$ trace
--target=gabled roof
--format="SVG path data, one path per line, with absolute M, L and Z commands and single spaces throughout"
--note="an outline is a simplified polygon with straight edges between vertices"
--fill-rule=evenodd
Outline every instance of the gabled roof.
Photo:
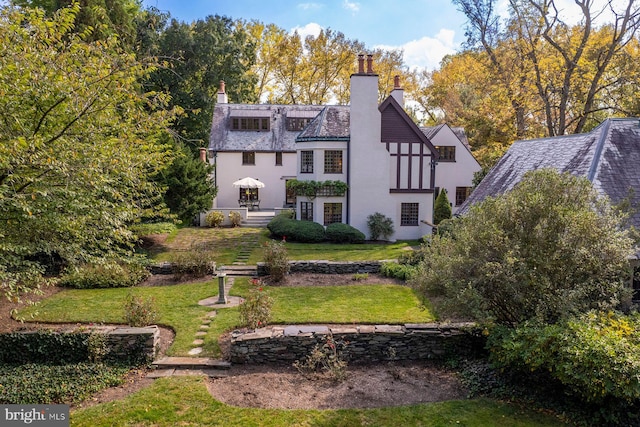
M 209 149 L 221 152 L 228 151 L 295 151 L 295 139 L 299 132 L 286 130 L 286 117 L 312 118 L 318 115 L 325 107 L 320 105 L 282 105 L 260 104 L 233 104 L 217 103 L 214 108 L 209 144 Z M 270 131 L 240 131 L 230 130 L 230 117 L 270 117 Z
M 419 141 L 426 145 L 429 149 L 434 159 L 438 158 L 439 154 L 432 143 L 428 136 L 423 133 L 402 107 L 392 96 L 388 96 L 380 105 L 378 109 L 381 113 L 381 136 L 382 142 L 410 142 Z
M 430 139 L 433 139 L 445 126 L 450 128 L 451 130 L 457 137 L 470 153 L 471 152 L 471 148 L 466 135 L 464 128 L 460 127 L 455 127 L 451 128 L 446 124 L 440 124 L 440 125 L 428 127 L 420 127 L 421 131 Z
M 632 213 L 631 223 L 636 227 L 640 227 L 640 121 L 635 117 L 625 119 L 608 119 L 589 133 L 519 141 L 513 144 L 472 193 L 457 213 L 464 214 L 472 204 L 480 202 L 487 197 L 502 194 L 513 188 L 527 171 L 545 168 L 553 168 L 562 172 L 568 172 L 574 175 L 587 177 L 599 193 L 608 196 L 613 204 L 617 204 L 631 195 L 631 202 L 637 211 Z
M 350 140 L 350 110 L 349 106 L 326 106 L 304 130 L 299 134 L 295 140 L 297 142 L 328 140 Z

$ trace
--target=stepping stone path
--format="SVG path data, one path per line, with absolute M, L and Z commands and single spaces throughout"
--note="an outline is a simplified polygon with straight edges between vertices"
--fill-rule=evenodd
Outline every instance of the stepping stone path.
M 230 368 L 230 363 L 216 359 L 192 357 L 199 355 L 204 351 L 202 347 L 211 324 L 218 312 L 214 309 L 206 314 L 202 320 L 192 344 L 193 348 L 188 353 L 189 357 L 166 357 L 152 363 L 155 370 L 148 374 L 148 378 L 158 378 L 176 375 L 188 375 L 199 374 L 214 377 L 227 376 L 219 370 Z M 208 298 L 199 302 L 199 304 L 215 308 L 222 308 L 235 306 L 242 302 L 242 298 L 228 295 L 234 281 L 234 270 L 230 268 L 226 270 L 221 266 L 220 270 L 227 273 L 224 292 L 227 297 L 227 304 L 217 304 L 218 296 Z M 248 260 L 252 251 L 258 244 L 258 236 L 250 236 L 239 243 L 241 248 L 232 265 L 239 266 L 244 266 Z M 247 272 L 253 272 L 256 267 L 249 266 L 238 273 L 245 276 Z

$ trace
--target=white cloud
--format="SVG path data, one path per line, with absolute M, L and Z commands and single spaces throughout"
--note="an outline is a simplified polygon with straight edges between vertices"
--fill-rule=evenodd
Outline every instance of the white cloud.
M 360 10 L 360 4 L 356 2 L 351 2 L 347 0 L 344 0 L 342 6 L 345 10 L 350 11 L 354 14 Z
M 290 30 L 291 35 L 296 30 L 302 39 L 309 35 L 316 37 L 318 36 L 323 28 L 319 24 L 311 22 L 301 27 L 297 26 Z
M 318 10 L 322 8 L 322 4 L 318 3 L 314 3 L 312 2 L 310 3 L 301 3 L 297 5 L 298 10 L 299 9 L 306 10 Z
M 455 31 L 442 28 L 434 37 L 423 37 L 417 40 L 410 41 L 400 46 L 391 46 L 383 45 L 374 47 L 385 49 L 402 49 L 404 52 L 404 62 L 412 69 L 422 69 L 433 70 L 438 68 L 443 57 L 446 55 L 455 53 L 458 46 L 454 41 Z

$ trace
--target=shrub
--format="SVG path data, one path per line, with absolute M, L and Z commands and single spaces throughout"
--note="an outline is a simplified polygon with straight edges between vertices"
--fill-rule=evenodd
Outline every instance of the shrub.
M 451 218 L 452 212 L 451 205 L 448 198 L 446 189 L 442 189 L 439 193 L 434 203 L 434 210 L 433 221 L 434 225 L 438 225 L 444 220 Z
M 228 214 L 232 227 L 236 227 L 240 226 L 242 221 L 242 217 L 240 213 L 235 211 L 232 211 Z
M 327 334 L 324 343 L 321 345 L 317 344 L 311 352 L 302 360 L 294 362 L 293 366 L 301 373 L 305 375 L 315 375 L 322 373 L 329 376 L 329 378 L 335 381 L 341 381 L 345 379 L 347 375 L 346 369 L 348 364 L 344 356 L 344 352 L 348 344 L 345 340 L 335 340 L 332 334 Z
M 129 293 L 125 299 L 124 308 L 124 315 L 125 321 L 129 326 L 136 327 L 142 327 L 150 325 L 154 323 L 158 317 L 155 307 L 155 300 L 152 298 L 147 298 Z
M 629 279 L 628 257 L 633 253 L 632 240 L 623 226 L 624 216 L 600 197 L 586 178 L 579 178 L 552 170 L 539 170 L 526 173 L 521 182 L 510 192 L 473 206 L 463 218 L 454 220 L 449 234 L 433 236 L 428 245 L 423 246 L 424 258 L 411 284 L 427 298 L 440 296 L 440 312 L 512 326 L 534 319 L 542 323 L 553 323 L 592 309 L 612 309 L 631 298 L 625 284 Z
M 327 239 L 332 242 L 341 243 L 363 243 L 365 239 L 365 235 L 361 232 L 355 228 L 347 224 L 341 223 L 333 223 L 328 225 L 325 232 Z
M 493 362 L 500 366 L 505 366 L 527 372 L 536 371 L 548 372 L 584 401 L 599 404 L 609 399 L 622 400 L 629 403 L 640 400 L 640 336 L 637 332 L 640 328 L 640 315 L 628 316 L 612 313 L 598 313 L 592 312 L 562 324 L 541 326 L 526 324 L 512 330 L 504 328 L 496 330 L 490 337 L 489 346 Z
M 192 275 L 196 277 L 203 277 L 209 274 L 213 274 L 215 269 L 215 252 L 199 249 L 192 249 L 192 250 L 172 252 L 169 257 L 169 261 L 173 264 L 173 273 L 179 276 Z
M 145 280 L 150 274 L 143 264 L 138 261 L 132 261 L 127 263 L 117 262 L 107 262 L 103 264 L 88 264 L 78 267 L 68 269 L 58 282 L 59 286 L 81 289 L 106 288 L 129 287 L 134 286 Z
M 284 242 L 267 241 L 265 244 L 263 254 L 263 259 L 267 271 L 271 278 L 276 282 L 282 281 L 287 273 L 289 272 L 290 268 L 287 251 Z
M 395 278 L 401 280 L 409 280 L 415 272 L 415 267 L 407 264 L 401 264 L 393 262 L 388 262 L 382 264 L 380 268 L 380 274 L 386 277 L 390 277 Z
M 208 227 L 220 227 L 224 221 L 224 215 L 222 212 L 218 211 L 212 211 L 208 213 L 207 213 L 205 217 L 205 222 Z
M 369 278 L 369 274 L 367 273 L 355 273 L 354 275 L 353 273 L 352 280 L 355 281 L 364 281 L 368 279 Z
M 380 213 L 377 212 L 367 217 L 367 224 L 370 234 L 372 240 L 379 240 L 380 237 L 384 240 L 388 240 L 394 232 L 393 221 L 389 218 Z
M 320 242 L 325 240 L 325 230 L 323 226 L 317 223 L 309 221 L 302 221 L 290 219 L 283 215 L 278 215 L 272 220 L 270 222 L 267 227 L 270 230 L 272 237 L 278 238 L 282 238 L 286 237 L 287 240 L 292 241 L 314 243 Z
M 65 404 L 82 402 L 99 391 L 122 384 L 130 368 L 126 366 L 84 362 L 80 363 L 58 365 L 40 364 L 0 365 L 0 404 Z
M 259 279 L 254 279 L 252 282 L 252 286 L 248 293 L 248 294 L 244 301 L 239 307 L 239 312 L 242 325 L 252 329 L 266 326 L 269 322 L 271 318 L 271 309 L 273 304 L 273 300 L 264 289 L 263 283 Z
M 171 233 L 177 229 L 177 227 L 174 223 L 170 222 L 159 222 L 157 223 L 145 223 L 135 224 L 128 228 L 138 236 L 147 236 L 147 235 Z

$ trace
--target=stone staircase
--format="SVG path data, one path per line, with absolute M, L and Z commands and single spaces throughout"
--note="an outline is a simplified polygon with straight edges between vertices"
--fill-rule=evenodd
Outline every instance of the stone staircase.
M 276 213 L 272 210 L 268 211 L 249 211 L 246 219 L 242 220 L 241 226 L 246 227 L 261 228 L 265 228 L 270 221 L 274 218 L 275 214 Z

